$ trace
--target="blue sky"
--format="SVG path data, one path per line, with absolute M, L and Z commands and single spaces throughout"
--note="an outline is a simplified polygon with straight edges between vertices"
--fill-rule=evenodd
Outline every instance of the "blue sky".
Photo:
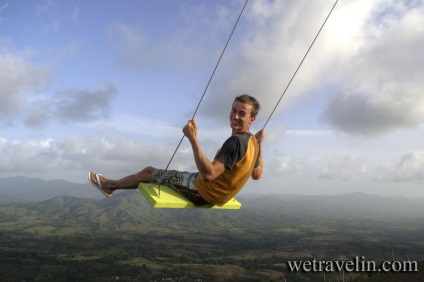
M 46 179 L 62 179 L 84 183 L 89 170 L 95 170 L 111 178 L 118 178 L 137 171 L 148 165 L 165 168 L 182 135 L 181 129 L 192 115 L 244 2 L 239 0 L 213 1 L 19 1 L 0 1 L 0 177 L 21 175 Z M 266 168 L 262 180 L 249 182 L 241 193 L 334 194 L 362 192 L 386 196 L 424 197 L 424 80 L 424 6 L 423 1 L 358 0 L 339 3 L 271 120 L 266 127 L 267 136 L 263 149 Z M 259 130 L 265 122 L 334 2 L 326 0 L 278 1 L 250 0 L 245 12 L 196 116 L 201 144 L 205 153 L 212 159 L 215 152 L 230 133 L 228 118 L 231 102 L 237 95 L 247 93 L 258 98 L 262 105 L 260 115 L 252 127 L 252 132 Z M 184 141 L 171 165 L 171 169 L 196 170 L 189 144 Z

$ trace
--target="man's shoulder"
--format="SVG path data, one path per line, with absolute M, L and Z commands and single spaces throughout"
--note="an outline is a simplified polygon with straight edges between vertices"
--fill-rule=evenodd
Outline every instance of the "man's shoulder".
M 225 151 L 240 150 L 244 151 L 247 147 L 251 136 L 254 136 L 249 132 L 244 132 L 240 133 L 236 133 L 231 135 L 224 143 L 221 149 Z
M 228 142 L 228 140 L 244 142 L 248 142 L 250 138 L 250 137 L 254 136 L 249 132 L 243 132 L 239 133 L 236 133 L 231 135 L 227 140 Z

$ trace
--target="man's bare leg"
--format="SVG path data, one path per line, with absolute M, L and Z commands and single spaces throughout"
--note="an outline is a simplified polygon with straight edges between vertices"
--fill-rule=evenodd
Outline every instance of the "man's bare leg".
M 140 183 L 148 183 L 153 181 L 153 172 L 155 168 L 150 166 L 145 168 L 141 171 L 135 174 L 127 176 L 121 179 L 117 180 L 111 180 L 101 175 L 98 175 L 102 189 L 108 194 L 113 194 L 114 190 L 125 189 L 137 189 Z M 90 177 L 91 181 L 97 184 L 96 172 L 91 172 Z

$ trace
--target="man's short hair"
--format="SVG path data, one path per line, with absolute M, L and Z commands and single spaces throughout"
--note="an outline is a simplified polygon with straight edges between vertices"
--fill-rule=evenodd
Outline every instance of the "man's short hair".
M 260 105 L 258 101 L 253 97 L 249 95 L 245 94 L 242 95 L 238 96 L 237 96 L 234 101 L 234 102 L 237 101 L 247 104 L 252 105 L 251 117 L 256 117 L 260 109 Z

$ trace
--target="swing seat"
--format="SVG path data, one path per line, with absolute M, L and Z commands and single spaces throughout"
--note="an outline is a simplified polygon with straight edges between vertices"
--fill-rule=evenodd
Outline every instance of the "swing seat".
M 240 209 L 241 203 L 234 198 L 229 201 L 223 206 L 211 205 L 199 206 L 194 204 L 188 200 L 180 194 L 169 187 L 164 185 L 160 185 L 160 193 L 158 184 L 152 184 L 140 183 L 138 188 L 141 193 L 151 205 L 155 208 L 195 208 L 218 209 L 231 209 L 235 210 Z

